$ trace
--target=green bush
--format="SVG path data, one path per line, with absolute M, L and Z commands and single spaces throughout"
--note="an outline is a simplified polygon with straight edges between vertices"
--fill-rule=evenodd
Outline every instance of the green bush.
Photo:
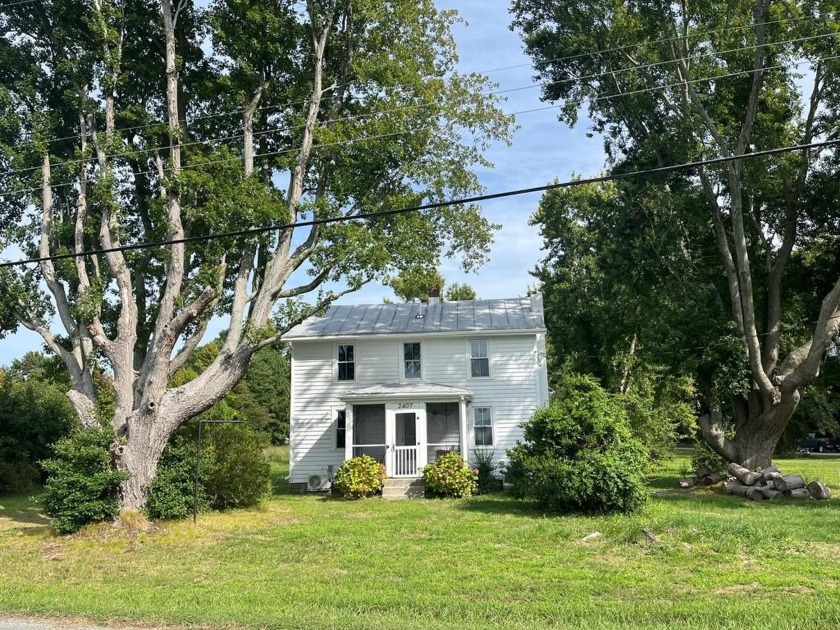
M 210 508 L 218 510 L 254 505 L 271 492 L 270 464 L 264 452 L 266 438 L 244 425 L 213 424 L 203 426 L 202 433 L 201 463 L 199 470 L 198 511 L 204 511 Z M 164 449 L 146 504 L 146 512 L 152 519 L 165 519 L 184 518 L 192 513 L 195 496 L 195 460 L 198 436 L 197 425 L 187 425 L 181 429 Z
M 70 533 L 76 531 L 86 524 L 113 519 L 119 514 L 118 488 L 121 482 L 128 478 L 128 473 L 113 471 L 110 447 L 116 436 L 111 428 L 77 429 L 68 437 L 58 441 L 55 446 L 55 455 L 50 459 L 41 463 L 48 476 L 41 498 L 46 514 L 51 518 L 54 528 L 60 533 Z
M 207 434 L 207 447 L 202 454 L 202 467 L 206 466 L 207 474 L 205 487 L 211 506 L 215 509 L 224 509 L 254 505 L 271 492 L 270 463 L 264 452 L 267 442 L 265 438 L 246 426 L 221 424 L 209 427 Z
M 58 440 L 68 436 L 77 422 L 75 414 L 65 393 L 67 386 L 48 380 L 44 366 L 49 361 L 40 355 L 29 353 L 23 358 L 14 362 L 11 369 L 0 368 L 0 494 L 29 492 L 39 487 L 45 478 L 39 462 L 50 457 L 52 453 L 52 445 Z
M 244 425 L 204 425 L 203 430 L 200 469 L 198 510 L 244 507 L 256 504 L 271 491 L 270 464 L 264 453 L 265 438 Z M 171 519 L 184 518 L 192 513 L 195 496 L 195 472 L 197 441 L 196 425 L 187 425 L 174 437 L 163 452 L 146 504 L 146 512 L 152 519 Z
M 477 474 L 477 494 L 484 494 L 501 489 L 502 485 L 502 480 L 497 474 L 499 467 L 494 460 L 495 450 L 476 449 L 472 451 L 471 465 Z
M 467 465 L 458 452 L 453 451 L 444 454 L 437 458 L 436 462 L 430 464 L 424 467 L 422 475 L 427 492 L 435 496 L 460 498 L 476 493 L 478 473 Z
M 365 455 L 360 455 L 344 461 L 338 469 L 333 480 L 333 487 L 341 493 L 347 499 L 358 499 L 372 496 L 380 491 L 385 482 L 386 478 L 384 466 L 372 457 Z
M 145 509 L 149 517 L 156 520 L 185 518 L 192 513 L 195 496 L 195 467 L 196 445 L 192 443 L 183 435 L 176 435 L 166 447 L 160 459 L 155 479 L 150 489 Z M 210 507 L 206 489 L 207 475 L 206 466 L 200 469 L 198 510 L 203 511 Z
M 548 512 L 579 511 L 590 513 L 609 511 L 630 512 L 643 504 L 646 498 L 644 473 L 648 457 L 647 451 L 639 441 L 631 437 L 627 413 L 622 404 L 600 387 L 594 379 L 584 376 L 566 376 L 560 384 L 551 405 L 536 412 L 530 421 L 523 425 L 525 441 L 508 451 L 509 462 L 506 471 L 506 480 L 511 483 L 514 496 L 535 501 Z
M 695 473 L 701 469 L 705 469 L 710 472 L 722 475 L 728 475 L 727 466 L 727 462 L 719 455 L 715 452 L 703 441 L 699 439 L 695 441 L 693 454 L 691 460 L 691 470 Z

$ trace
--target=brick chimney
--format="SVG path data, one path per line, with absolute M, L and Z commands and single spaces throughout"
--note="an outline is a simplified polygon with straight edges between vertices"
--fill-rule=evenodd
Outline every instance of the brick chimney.
M 431 307 L 431 305 L 435 305 L 440 303 L 440 285 L 433 285 L 429 290 L 429 296 L 428 303 Z

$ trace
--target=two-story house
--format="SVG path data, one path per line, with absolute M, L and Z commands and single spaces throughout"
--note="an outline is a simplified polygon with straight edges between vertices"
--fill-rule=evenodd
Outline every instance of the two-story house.
M 547 404 L 548 390 L 545 351 L 545 329 L 540 295 L 523 298 L 446 302 L 433 298 L 427 303 L 332 306 L 323 316 L 309 318 L 283 335 L 291 347 L 290 485 L 296 489 L 323 489 L 343 460 L 365 453 L 385 463 L 388 478 L 418 478 L 421 468 L 445 451 L 456 450 L 468 461 L 474 449 L 488 449 L 499 462 L 522 435 L 520 424 L 530 418 L 535 409 Z

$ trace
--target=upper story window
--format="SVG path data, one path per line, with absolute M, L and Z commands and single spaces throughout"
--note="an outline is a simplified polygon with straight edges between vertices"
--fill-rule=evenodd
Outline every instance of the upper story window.
M 354 346 L 347 344 L 340 344 L 337 348 L 337 380 L 342 381 L 351 381 L 355 380 L 355 369 Z
M 419 342 L 403 343 L 404 379 L 418 379 L 422 378 L 421 373 L 421 345 Z
M 470 350 L 470 376 L 474 378 L 490 377 L 490 364 L 487 340 L 472 340 L 469 342 Z

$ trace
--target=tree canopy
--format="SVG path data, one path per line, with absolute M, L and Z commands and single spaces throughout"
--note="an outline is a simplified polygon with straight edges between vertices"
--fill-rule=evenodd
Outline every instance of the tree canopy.
M 122 486 L 123 506 L 140 507 L 161 450 L 178 425 L 218 402 L 242 377 L 250 357 L 304 317 L 373 279 L 386 280 L 396 271 L 445 256 L 460 257 L 466 269 L 482 264 L 491 240 L 491 227 L 475 205 L 461 205 L 433 211 L 387 214 L 386 210 L 473 193 L 480 189 L 472 167 L 488 165 L 481 152 L 491 140 L 508 140 L 511 120 L 501 112 L 484 76 L 457 73 L 455 44 L 450 31 L 457 14 L 436 9 L 433 2 L 233 0 L 202 6 L 191 2 L 106 0 L 9 3 L 0 7 L 0 193 L 1 249 L 44 258 L 38 265 L 1 270 L 2 331 L 12 320 L 41 334 L 51 352 L 61 358 L 70 376 L 69 396 L 83 424 L 94 425 L 97 394 L 93 377 L 101 360 L 113 376 L 113 428 L 124 441 L 114 446 L 116 466 L 133 474 Z M 170 378 L 189 361 L 214 314 L 230 319 L 228 331 L 216 357 L 192 380 L 170 389 Z M 270 225 L 286 226 L 248 238 L 188 239 Z M 350 220 L 325 225 L 316 222 L 334 217 Z M 359 221 L 359 214 L 383 215 Z
M 571 125 L 586 110 L 594 132 L 603 135 L 610 172 L 620 173 L 721 157 L 731 161 L 638 180 L 546 195 L 537 216 L 551 251 L 539 271 L 561 332 L 552 344 L 576 348 L 569 360 L 580 363 L 585 353 L 597 355 L 602 377 L 621 379 L 628 356 L 644 352 L 648 363 L 691 376 L 696 386 L 703 438 L 723 457 L 753 467 L 766 465 L 809 383 L 815 382 L 840 323 L 840 270 L 835 151 L 830 148 L 794 151 L 769 158 L 748 158 L 759 150 L 807 144 L 836 136 L 839 99 L 836 6 L 807 2 L 777 4 L 763 0 L 689 5 L 649 0 L 631 5 L 611 0 L 575 4 L 514 0 L 512 11 L 543 85 L 543 99 L 560 103 L 560 120 Z M 573 318 L 561 323 L 567 298 Z

